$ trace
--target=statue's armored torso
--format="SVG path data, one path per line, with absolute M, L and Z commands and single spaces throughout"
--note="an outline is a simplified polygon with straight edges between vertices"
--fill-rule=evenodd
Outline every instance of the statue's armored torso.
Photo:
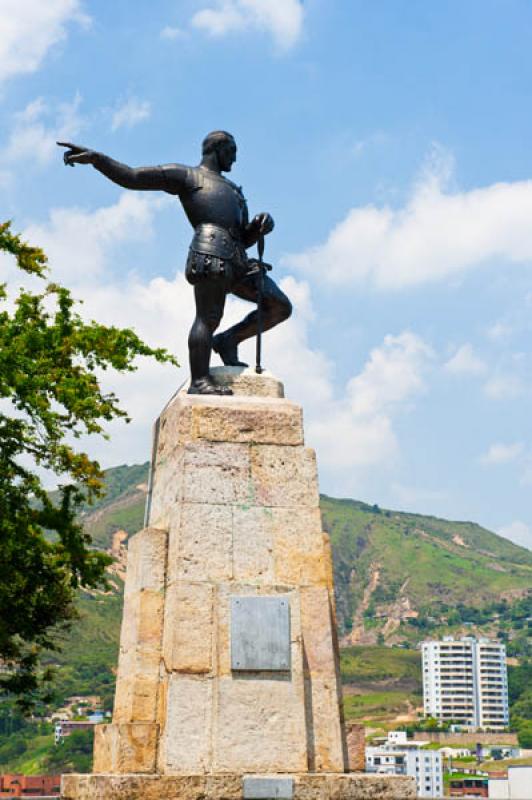
M 248 223 L 248 213 L 247 204 L 243 194 L 241 188 L 221 175 L 199 166 L 200 167 L 186 167 L 186 177 L 179 185 L 178 194 L 188 219 L 195 230 L 200 225 L 210 223 L 223 228 L 230 233 L 232 237 L 238 240 L 242 238 L 245 227 Z

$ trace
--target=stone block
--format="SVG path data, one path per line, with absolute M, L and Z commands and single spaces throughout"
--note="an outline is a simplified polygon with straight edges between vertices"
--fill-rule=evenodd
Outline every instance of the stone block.
M 159 685 L 159 675 L 143 675 L 134 673 L 130 675 L 118 677 L 116 688 L 113 716 L 113 723 L 154 722 L 157 718 L 156 714 L 157 708 L 157 697 Z
M 157 747 L 158 725 L 148 723 L 112 724 L 95 726 L 94 755 L 94 763 L 93 768 L 95 773 L 109 772 L 114 773 L 149 773 L 155 771 L 155 766 Z
M 159 648 L 162 630 L 162 625 L 164 598 L 163 590 L 155 590 L 148 589 L 128 593 L 124 598 L 124 607 L 121 631 L 121 650 L 126 651 L 140 646 L 146 648 Z
M 241 774 L 228 773 L 217 775 L 152 775 L 146 774 L 110 775 L 97 775 L 67 774 L 62 776 L 62 800 L 162 800 L 243 800 L 243 783 Z M 329 774 L 314 775 L 309 773 L 290 775 L 294 782 L 294 800 L 416 800 L 415 780 L 411 777 L 368 774 L 349 774 L 345 775 Z
M 321 527 L 321 516 L 319 508 L 271 508 L 273 531 L 275 575 L 277 583 L 298 586 L 327 586 L 329 581 L 329 566 L 328 553 L 325 547 Z
M 346 736 L 348 755 L 349 770 L 352 772 L 363 772 L 365 769 L 365 728 L 364 724 L 351 722 L 346 724 Z
M 301 623 L 306 670 L 313 675 L 335 679 L 338 667 L 335 652 L 329 591 L 325 586 L 319 587 L 302 587 L 301 592 Z
M 245 676 L 220 678 L 216 681 L 217 707 L 214 735 L 213 771 L 240 772 L 243 768 L 250 772 L 302 771 L 307 768 L 307 757 L 304 709 L 298 689 L 298 681 L 291 677 L 280 676 L 275 679 L 265 673 L 259 678 L 255 675 L 252 680 Z
M 184 472 L 183 467 L 184 452 L 182 445 L 177 445 L 165 452 L 156 456 L 155 468 L 152 473 L 152 487 L 149 512 L 149 524 L 163 528 L 168 528 L 168 516 L 174 504 L 182 501 Z
M 253 490 L 254 504 L 268 506 L 296 507 L 309 506 L 317 508 L 319 504 L 319 498 L 315 452 L 309 448 L 287 446 L 283 444 L 271 445 L 255 445 L 251 449 L 251 478 Z
M 271 509 L 262 507 L 236 506 L 233 509 L 233 574 L 235 581 L 270 585 L 274 583 L 273 528 L 273 518 Z
M 198 396 L 180 396 L 173 405 L 180 404 L 179 433 L 180 441 L 203 440 L 215 442 L 232 442 L 295 445 L 303 445 L 303 435 L 301 407 L 284 399 L 247 397 L 217 398 Z
M 128 542 L 128 555 L 127 574 L 125 588 L 125 595 L 146 589 L 157 591 L 163 590 L 164 586 L 166 566 L 167 530 L 150 527 L 142 530 L 133 536 Z
M 213 588 L 210 584 L 204 583 L 177 582 L 169 585 L 166 596 L 166 607 L 163 643 L 163 654 L 167 671 L 176 671 L 190 673 L 209 673 L 212 668 L 213 610 Z
M 337 682 L 329 678 L 317 677 L 307 674 L 305 678 L 306 710 L 309 732 L 308 749 L 310 770 L 317 772 L 343 772 L 348 768 L 344 734 L 341 716 L 339 692 Z
M 353 773 L 355 774 L 330 775 L 326 778 L 329 800 L 416 800 L 417 796 L 415 778 L 408 776 L 403 776 Z M 301 800 L 296 791 L 296 800 Z
M 223 504 L 230 503 L 249 503 L 251 490 L 250 475 L 249 444 L 196 442 L 185 446 L 184 453 L 183 501 L 191 503 Z
M 158 768 L 160 772 L 169 774 L 184 773 L 203 773 L 209 771 L 211 752 L 211 731 L 212 679 L 174 674 L 168 678 L 167 699 L 167 714 L 161 739 Z
M 170 534 L 168 576 L 169 584 L 180 580 L 193 581 L 208 581 L 213 582 L 232 579 L 232 508 L 228 505 L 215 505 L 192 503 L 185 503 L 180 506 L 179 511 L 170 522 Z

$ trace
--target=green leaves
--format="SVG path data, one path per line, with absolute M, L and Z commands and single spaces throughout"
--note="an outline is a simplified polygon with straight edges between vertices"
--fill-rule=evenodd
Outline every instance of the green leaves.
M 130 421 L 114 393 L 102 390 L 97 372 L 111 368 L 123 373 L 136 370 L 136 356 L 152 357 L 161 363 L 178 363 L 165 349 L 148 347 L 133 331 L 84 321 L 76 310 L 76 303 L 67 288 L 51 283 L 36 293 L 22 288 L 9 306 L 6 284 L 0 285 L 0 512 L 0 558 L 6 568 L 0 581 L 0 656 L 9 670 L 0 677 L 0 689 L 27 695 L 21 702 L 30 703 L 43 678 L 39 671 L 39 657 L 43 648 L 55 647 L 54 630 L 73 619 L 73 598 L 78 587 L 105 587 L 105 570 L 112 558 L 95 550 L 76 517 L 82 503 L 91 502 L 102 494 L 102 473 L 98 462 L 73 446 L 82 434 L 104 434 L 104 423 L 119 418 Z M 7 222 L 0 225 L 0 249 L 15 257 L 19 269 L 42 280 L 45 276 L 47 260 L 42 250 L 24 243 Z M 58 504 L 54 504 L 45 491 L 37 468 L 53 471 L 61 480 Z

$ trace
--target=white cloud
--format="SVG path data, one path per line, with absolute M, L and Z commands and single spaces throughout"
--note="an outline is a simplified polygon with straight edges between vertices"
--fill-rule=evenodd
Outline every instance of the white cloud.
M 68 23 L 75 22 L 87 26 L 91 20 L 82 10 L 82 6 L 79 0 L 2 0 L 0 19 L 0 82 L 19 74 L 30 73 L 37 70 L 50 48 L 65 38 Z
M 514 461 L 524 452 L 524 446 L 522 442 L 516 442 L 511 444 L 497 443 L 491 445 L 485 454 L 480 457 L 480 462 L 485 466 L 507 463 Z
M 135 97 L 130 97 L 124 102 L 120 104 L 113 114 L 111 127 L 113 132 L 122 127 L 130 128 L 139 123 L 149 118 L 151 114 L 151 104 L 147 101 L 143 101 Z
M 123 193 L 116 204 L 90 212 L 79 208 L 60 208 L 51 210 L 49 221 L 44 224 L 34 224 L 27 227 L 23 235 L 25 239 L 42 247 L 47 254 L 53 270 L 52 277 L 69 286 L 84 286 L 101 277 L 108 267 L 113 249 L 120 242 L 145 240 L 151 236 L 154 211 L 167 199 L 134 193 Z
M 444 364 L 444 368 L 449 372 L 453 374 L 457 374 L 476 375 L 485 373 L 487 369 L 486 365 L 475 353 L 471 344 L 467 343 L 460 347 L 450 359 Z
M 493 341 L 498 342 L 507 338 L 513 333 L 513 326 L 502 321 L 498 321 L 488 328 L 486 332 L 487 337 Z
M 502 536 L 521 546 L 532 550 L 532 528 L 525 523 L 519 520 L 516 520 L 498 529 L 497 533 Z
M 444 191 L 450 168 L 447 164 L 427 168 L 403 208 L 367 206 L 351 209 L 345 218 L 331 231 L 326 242 L 285 258 L 285 263 L 307 276 L 336 285 L 368 284 L 382 290 L 399 289 L 449 279 L 497 258 L 519 263 L 530 263 L 532 259 L 532 181 L 494 184 L 488 187 L 453 193 Z
M 296 44 L 301 35 L 302 31 L 304 12 L 302 0 L 218 0 L 215 7 L 205 8 L 195 13 L 190 22 L 193 26 L 205 31 L 211 36 L 220 37 L 230 33 L 251 29 L 264 30 L 271 34 L 279 50 L 287 50 Z
M 182 38 L 186 37 L 186 32 L 181 29 L 177 27 L 171 26 L 165 26 L 160 33 L 161 38 L 170 40 Z
M 348 382 L 345 398 L 337 401 L 330 399 L 327 407 L 322 405 L 316 417 L 309 420 L 308 437 L 314 442 L 319 452 L 320 459 L 325 465 L 337 470 L 380 464 L 389 465 L 397 456 L 399 449 L 393 426 L 394 416 L 403 410 L 412 397 L 424 389 L 423 375 L 433 354 L 431 348 L 419 337 L 407 331 L 395 336 L 387 335 L 381 346 L 373 349 L 361 372 Z
M 484 392 L 490 399 L 499 400 L 511 399 L 522 395 L 524 391 L 524 387 L 521 379 L 517 376 L 509 373 L 505 374 L 500 373 L 493 376 L 484 384 Z
M 4 148 L 0 153 L 0 161 L 7 165 L 15 163 L 22 160 L 26 163 L 33 162 L 41 166 L 46 165 L 54 158 L 59 159 L 60 155 L 56 144 L 57 140 L 67 140 L 76 136 L 83 127 L 84 122 L 79 110 L 81 103 L 81 96 L 77 93 L 71 102 L 65 102 L 49 106 L 41 96 L 30 103 L 21 111 L 15 114 L 13 118 L 13 123 L 8 140 Z

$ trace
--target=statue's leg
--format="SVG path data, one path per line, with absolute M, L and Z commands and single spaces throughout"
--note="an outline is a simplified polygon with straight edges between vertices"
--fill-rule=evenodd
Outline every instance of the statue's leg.
M 213 338 L 213 349 L 218 352 L 225 364 L 242 364 L 238 362 L 237 347 L 243 341 L 257 334 L 257 326 L 258 316 L 256 308 L 241 321 L 226 331 Z M 264 281 L 262 304 L 262 330 L 267 331 L 288 318 L 292 312 L 292 306 L 289 299 L 269 276 L 265 274 Z M 257 303 L 258 291 L 257 274 L 243 278 L 231 287 L 231 293 L 242 299 Z
M 225 387 L 218 387 L 213 383 L 209 373 L 209 367 L 213 333 L 217 328 L 223 315 L 226 293 L 226 282 L 218 276 L 204 276 L 194 287 L 196 310 L 196 316 L 190 331 L 188 341 L 191 377 L 190 393 L 227 394 L 233 393 Z

